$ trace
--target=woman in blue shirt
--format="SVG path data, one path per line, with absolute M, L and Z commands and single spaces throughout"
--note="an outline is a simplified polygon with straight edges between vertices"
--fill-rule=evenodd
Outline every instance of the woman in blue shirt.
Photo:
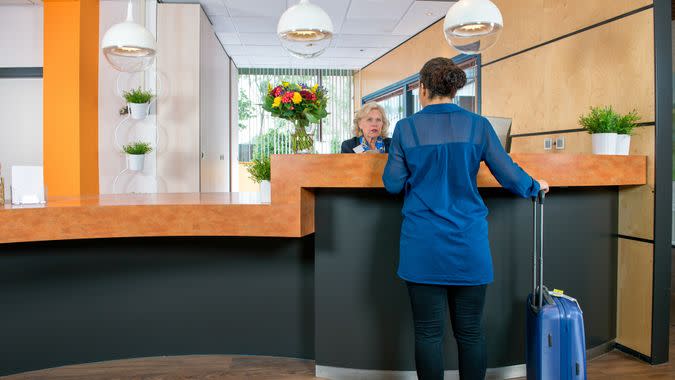
M 484 379 L 486 370 L 486 349 L 482 321 L 486 285 L 494 281 L 488 236 L 487 209 L 478 191 L 476 177 L 482 160 L 503 187 L 522 197 L 533 197 L 541 190 L 548 191 L 548 184 L 544 181 L 536 181 L 511 160 L 487 119 L 450 103 L 457 91 L 466 84 L 466 74 L 449 59 L 440 57 L 429 60 L 420 71 L 420 103 L 424 109 L 398 122 L 394 132 L 383 177 L 385 188 L 392 193 L 405 193 L 398 274 L 407 284 L 412 307 L 415 330 L 415 358 L 418 377 L 422 380 L 443 379 L 443 340 L 446 310 L 449 309 L 454 335 L 458 344 L 460 378 L 473 380 Z

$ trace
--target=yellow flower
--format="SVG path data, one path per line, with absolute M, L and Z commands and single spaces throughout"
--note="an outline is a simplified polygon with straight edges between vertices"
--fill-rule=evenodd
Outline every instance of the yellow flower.
M 288 87 L 289 86 L 289 82 L 282 82 L 282 84 L 284 87 Z
M 280 97 L 282 96 L 277 96 L 279 97 L 275 97 L 275 98 L 272 105 L 273 108 L 276 108 L 280 106 L 282 98 Z
M 294 92 L 293 98 L 292 100 L 294 104 L 298 104 L 302 101 L 302 97 L 300 93 L 298 92 Z
M 314 93 L 315 93 L 318 88 L 318 86 L 320 85 L 316 84 L 311 88 L 311 92 Z

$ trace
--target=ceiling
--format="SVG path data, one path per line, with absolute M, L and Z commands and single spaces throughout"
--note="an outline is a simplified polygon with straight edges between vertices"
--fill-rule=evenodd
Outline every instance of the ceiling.
M 162 0 L 166 3 L 201 3 L 226 51 L 240 68 L 256 67 L 327 68 L 360 69 L 425 28 L 443 17 L 455 0 L 310 0 L 327 12 L 333 22 L 335 33 L 329 48 L 321 56 L 311 59 L 302 59 L 293 57 L 282 48 L 276 33 L 277 22 L 282 13 L 289 7 L 296 4 L 299 0 Z
M 43 1 L 41 0 L 0 0 L 0 6 L 9 5 L 42 5 Z

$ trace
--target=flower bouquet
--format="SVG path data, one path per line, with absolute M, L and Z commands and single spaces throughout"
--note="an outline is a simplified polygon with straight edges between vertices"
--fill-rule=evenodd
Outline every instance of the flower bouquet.
M 311 135 L 307 133 L 307 128 L 310 123 L 319 123 L 321 119 L 325 118 L 328 114 L 326 110 L 327 99 L 325 89 L 319 85 L 315 85 L 310 87 L 304 84 L 298 84 L 286 82 L 282 82 L 281 84 L 273 87 L 269 82 L 263 101 L 263 109 L 270 112 L 273 116 L 291 121 L 294 125 L 294 130 L 291 136 L 291 145 L 294 153 L 308 153 L 312 151 L 313 145 L 313 140 Z

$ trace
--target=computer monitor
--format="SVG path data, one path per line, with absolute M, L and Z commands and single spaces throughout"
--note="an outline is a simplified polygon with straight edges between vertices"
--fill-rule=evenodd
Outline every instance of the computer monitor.
M 512 122 L 512 118 L 497 117 L 489 116 L 485 116 L 491 124 L 496 133 L 499 138 L 500 142 L 507 152 L 510 152 L 511 139 L 510 132 Z

